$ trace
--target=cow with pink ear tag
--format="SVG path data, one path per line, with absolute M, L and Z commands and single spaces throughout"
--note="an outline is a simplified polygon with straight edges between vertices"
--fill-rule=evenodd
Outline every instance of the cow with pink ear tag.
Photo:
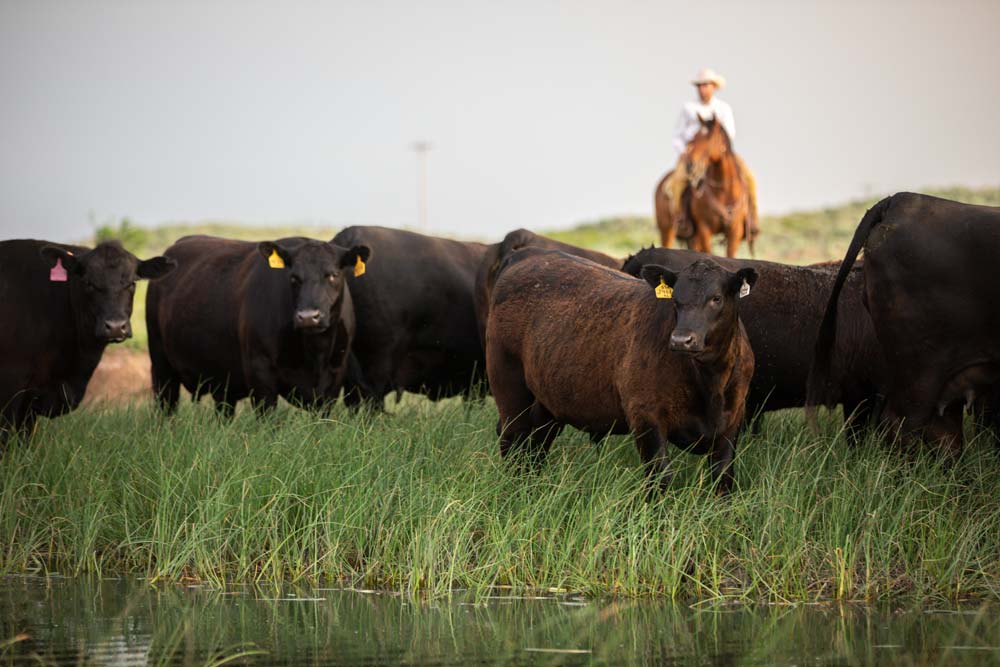
M 156 279 L 173 269 L 174 262 L 162 256 L 142 261 L 115 242 L 103 243 L 92 249 L 37 240 L 10 240 L 0 242 L 0 320 L 5 324 L 0 329 L 0 442 L 19 432 L 30 433 L 38 416 L 56 417 L 77 407 L 107 344 L 121 342 L 132 335 L 130 320 L 136 283 L 141 279 Z

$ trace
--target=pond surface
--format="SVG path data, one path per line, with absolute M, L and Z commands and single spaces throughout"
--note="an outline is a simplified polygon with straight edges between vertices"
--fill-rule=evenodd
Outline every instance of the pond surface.
M 329 588 L 281 590 L 241 587 L 219 590 L 201 586 L 156 585 L 137 580 L 98 580 L 19 576 L 0 578 L 0 665 L 499 665 L 705 665 L 1000 664 L 1000 610 L 985 605 L 946 609 L 877 607 L 854 605 L 737 606 L 587 600 L 570 594 L 526 598 L 500 593 L 485 600 L 414 604 L 394 595 Z

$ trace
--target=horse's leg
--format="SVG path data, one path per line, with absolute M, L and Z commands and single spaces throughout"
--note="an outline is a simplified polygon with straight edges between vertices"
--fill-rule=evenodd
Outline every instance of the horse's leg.
M 727 232 L 727 246 L 726 257 L 731 258 L 736 256 L 740 244 L 744 236 L 745 214 L 738 214 L 734 216 Z
M 661 234 L 661 243 L 662 247 L 669 248 L 674 245 L 676 238 L 676 225 L 669 209 L 670 205 L 669 202 L 662 202 L 662 206 L 657 213 L 657 219 Z
M 712 239 L 712 233 L 709 227 L 705 224 L 693 221 L 695 228 L 695 238 L 697 242 L 696 250 L 710 255 L 712 251 L 711 245 Z

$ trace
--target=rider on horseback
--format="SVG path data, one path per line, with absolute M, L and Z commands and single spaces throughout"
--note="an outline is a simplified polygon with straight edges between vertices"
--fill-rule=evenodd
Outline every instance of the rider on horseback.
M 685 103 L 679 117 L 673 140 L 673 146 L 678 155 L 677 164 L 672 174 L 663 185 L 670 202 L 670 208 L 673 219 L 690 224 L 684 211 L 683 196 L 689 184 L 688 163 L 686 156 L 690 141 L 702 127 L 702 122 L 713 118 L 722 125 L 732 143 L 735 139 L 735 123 L 732 109 L 729 104 L 714 95 L 716 91 L 724 86 L 726 79 L 707 67 L 700 71 L 691 83 L 697 87 L 699 100 Z M 759 232 L 757 212 L 755 178 L 740 156 L 734 153 L 749 193 L 750 205 L 750 238 L 756 237 Z

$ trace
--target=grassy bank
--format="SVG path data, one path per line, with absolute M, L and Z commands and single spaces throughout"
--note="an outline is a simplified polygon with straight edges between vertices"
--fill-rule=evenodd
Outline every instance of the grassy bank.
M 1000 455 L 991 444 L 974 443 L 956 469 L 943 468 L 930 455 L 912 460 L 879 445 L 852 451 L 837 436 L 837 421 L 824 422 L 822 435 L 809 435 L 798 412 L 768 417 L 763 435 L 744 440 L 737 461 L 738 492 L 729 500 L 718 500 L 706 486 L 704 460 L 674 451 L 678 474 L 668 492 L 647 502 L 632 440 L 613 437 L 598 447 L 571 430 L 557 440 L 549 461 L 538 474 L 522 474 L 500 462 L 494 429 L 496 413 L 491 403 L 405 401 L 390 414 L 365 417 L 337 409 L 327 419 L 286 408 L 260 422 L 247 410 L 231 422 L 219 422 L 208 407 L 186 405 L 175 419 L 161 420 L 148 405 L 98 412 L 86 410 L 43 423 L 31 444 L 11 447 L 0 466 L 0 572 L 39 570 L 65 573 L 133 574 L 165 580 L 347 582 L 434 597 L 460 587 L 483 593 L 496 586 L 560 588 L 596 595 L 738 598 L 750 600 L 879 599 L 902 595 L 953 600 L 973 596 L 1000 599 Z

